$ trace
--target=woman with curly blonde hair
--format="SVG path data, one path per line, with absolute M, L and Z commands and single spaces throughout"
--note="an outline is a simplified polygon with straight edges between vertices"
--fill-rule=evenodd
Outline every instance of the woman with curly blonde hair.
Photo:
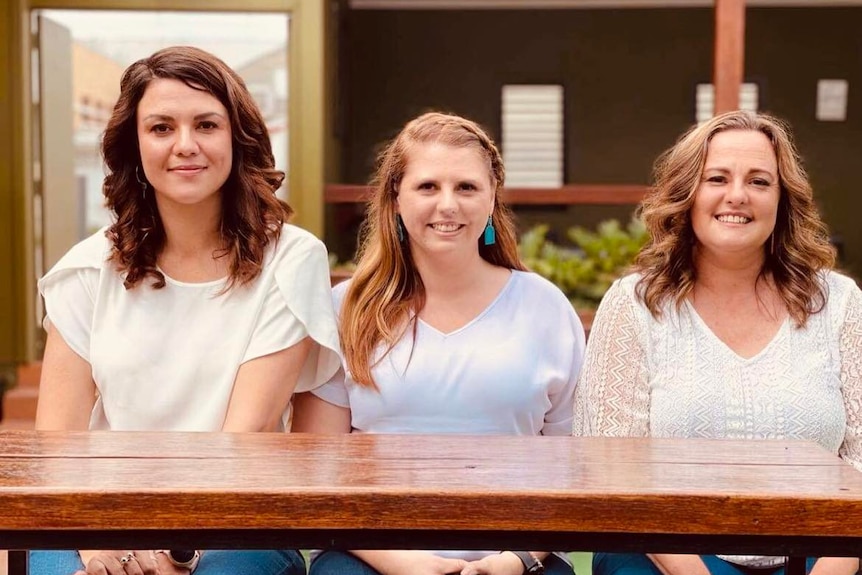
M 853 280 L 833 270 L 834 252 L 817 211 L 809 183 L 786 124 L 766 114 L 737 111 L 721 115 L 691 129 L 656 162 L 654 187 L 643 202 L 641 214 L 652 237 L 636 259 L 634 273 L 617 281 L 607 293 L 597 312 L 576 399 L 573 433 L 583 435 L 815 440 L 862 471 L 862 293 Z M 743 575 L 783 573 L 783 557 L 729 556 L 598 554 L 593 558 L 596 575 Z M 812 574 L 851 575 L 859 568 L 859 559 L 823 558 L 808 561 Z
M 585 335 L 574 310 L 560 290 L 540 276 L 525 271 L 519 259 L 512 217 L 500 199 L 505 176 L 501 155 L 487 134 L 474 122 L 454 115 L 427 113 L 409 122 L 380 156 L 356 272 L 352 280 L 335 288 L 345 369 L 328 384 L 298 397 L 294 430 L 326 432 L 564 435 L 570 434 L 574 388 L 582 357 Z M 507 552 L 326 551 L 311 563 L 311 575 L 411 575 L 415 574 L 518 575 L 546 570 L 550 575 L 572 575 L 565 556 L 524 550 Z
M 37 429 L 90 430 L 284 431 L 291 394 L 325 383 L 339 368 L 337 329 L 331 301 L 326 249 L 313 235 L 286 223 L 291 211 L 274 196 L 285 175 L 276 169 L 265 122 L 241 78 L 217 57 L 193 47 L 171 47 L 131 64 L 122 77 L 119 95 L 101 144 L 107 170 L 103 190 L 115 222 L 72 248 L 38 283 L 47 305 L 47 337 L 36 421 Z M 30 572 L 39 575 L 70 575 L 75 572 L 117 575 L 186 574 L 198 567 L 201 575 L 252 573 L 264 575 L 302 575 L 305 571 L 302 556 L 294 550 L 212 551 L 175 554 L 150 550 L 105 550 L 97 551 L 36 551 L 31 554 Z

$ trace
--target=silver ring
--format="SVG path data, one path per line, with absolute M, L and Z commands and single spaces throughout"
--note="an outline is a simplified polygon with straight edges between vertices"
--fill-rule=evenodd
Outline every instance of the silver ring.
M 132 552 L 128 552 L 120 558 L 120 562 L 123 566 L 124 565 L 128 563 L 133 559 L 135 558 L 134 553 Z

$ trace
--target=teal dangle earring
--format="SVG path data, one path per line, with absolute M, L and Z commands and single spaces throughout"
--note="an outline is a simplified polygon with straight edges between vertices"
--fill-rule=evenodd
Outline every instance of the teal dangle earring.
M 488 246 L 492 245 L 496 243 L 496 234 L 495 229 L 493 225 L 491 216 L 489 216 L 486 226 L 484 230 L 484 245 Z

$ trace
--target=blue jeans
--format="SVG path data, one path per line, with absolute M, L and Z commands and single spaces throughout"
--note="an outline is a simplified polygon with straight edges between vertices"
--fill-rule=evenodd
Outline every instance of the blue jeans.
M 375 569 L 349 552 L 330 550 L 322 553 L 312 561 L 309 570 L 309 575 L 380 575 Z M 573 568 L 558 556 L 550 554 L 543 562 L 547 575 L 574 575 Z
M 300 553 L 294 550 L 207 550 L 203 554 L 194 575 L 305 575 L 305 562 Z M 84 567 L 77 551 L 59 550 L 44 551 L 30 551 L 29 556 L 29 575 L 71 575 Z
M 662 575 L 660 571 L 646 555 L 638 554 L 596 553 L 592 559 L 593 575 Z M 700 557 L 704 562 L 711 575 L 784 575 L 784 566 L 780 565 L 773 568 L 753 568 L 741 566 L 725 561 L 713 555 L 704 555 Z M 815 558 L 809 558 L 806 563 L 806 572 L 810 572 L 816 560 Z

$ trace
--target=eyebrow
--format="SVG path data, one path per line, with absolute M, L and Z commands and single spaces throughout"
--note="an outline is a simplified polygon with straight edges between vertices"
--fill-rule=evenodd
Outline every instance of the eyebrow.
M 171 115 L 157 114 L 151 114 L 142 119 L 143 121 L 158 120 L 172 120 L 174 119 Z M 223 119 L 225 119 L 224 116 L 217 112 L 207 112 L 194 116 L 195 121 L 206 119 L 213 116 Z
M 747 174 L 764 174 L 774 176 L 777 174 L 769 169 L 763 168 L 759 168 L 755 167 L 747 171 Z M 732 170 L 723 166 L 713 166 L 705 165 L 703 171 L 703 172 L 716 171 L 724 173 L 728 173 Z

